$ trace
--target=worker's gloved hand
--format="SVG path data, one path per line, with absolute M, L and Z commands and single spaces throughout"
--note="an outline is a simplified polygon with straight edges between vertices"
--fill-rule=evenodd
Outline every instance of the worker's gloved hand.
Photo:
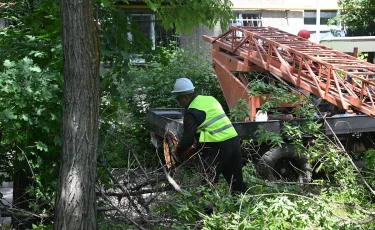
M 175 148 L 172 150 L 172 154 L 175 161 L 175 164 L 178 165 L 184 163 L 186 161 L 197 152 L 196 146 L 194 145 L 193 145 L 187 149 L 184 153 L 180 154 L 177 152 L 177 148 Z
M 197 150 L 195 146 L 196 145 L 193 145 L 187 149 L 183 154 L 183 161 L 186 161 L 197 152 Z

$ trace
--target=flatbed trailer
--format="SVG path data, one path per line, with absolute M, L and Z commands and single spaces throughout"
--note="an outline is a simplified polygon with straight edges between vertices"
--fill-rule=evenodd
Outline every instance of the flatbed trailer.
M 309 181 L 312 176 L 312 170 L 305 157 L 299 156 L 294 151 L 293 145 L 291 141 L 286 140 L 282 147 L 277 147 L 263 144 L 259 146 L 256 152 L 250 152 L 243 156 L 246 163 L 250 159 L 255 165 L 261 177 L 270 180 L 274 180 L 281 177 L 285 180 L 298 182 Z M 341 142 L 347 151 L 363 151 L 375 147 L 375 119 L 366 115 L 355 115 L 351 116 L 328 117 L 323 119 L 318 119 L 318 123 L 323 123 L 320 129 L 321 133 L 331 138 L 337 137 Z M 163 147 L 163 143 L 168 145 L 168 138 L 175 138 L 179 140 L 183 131 L 183 123 L 184 109 L 176 108 L 167 109 L 161 108 L 148 110 L 146 114 L 146 121 L 151 131 L 151 141 L 156 148 Z M 280 134 L 284 123 L 297 125 L 305 119 L 295 119 L 291 120 L 246 121 L 232 123 L 242 141 L 256 139 L 256 131 L 261 126 L 266 130 L 273 133 Z M 312 136 L 304 136 L 303 138 L 306 143 L 311 140 Z M 174 157 L 166 155 L 166 161 L 170 161 Z M 170 154 L 168 151 L 163 154 Z M 173 137 L 168 135 L 173 133 Z M 170 140 L 169 145 L 173 145 Z M 172 148 L 176 146 L 167 146 Z

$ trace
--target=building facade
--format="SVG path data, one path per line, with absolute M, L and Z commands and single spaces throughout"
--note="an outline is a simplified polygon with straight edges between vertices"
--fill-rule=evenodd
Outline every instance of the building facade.
M 274 27 L 296 35 L 302 29 L 308 30 L 311 35 L 310 40 L 317 42 L 323 39 L 346 36 L 344 30 L 340 25 L 328 25 L 328 21 L 338 15 L 340 9 L 336 0 L 250 0 L 232 0 L 232 6 L 233 12 L 236 18 L 232 20 L 228 27 L 232 25 L 237 26 L 253 26 Z M 202 49 L 209 49 L 210 45 L 205 43 L 200 36 L 204 34 L 214 36 L 221 34 L 223 32 L 219 26 L 212 29 L 208 29 L 202 26 L 198 26 L 192 34 L 183 35 L 180 37 L 181 47 L 186 47 L 194 44 L 195 51 Z M 320 10 L 320 22 L 317 26 L 317 9 Z
M 259 25 L 275 27 L 294 34 L 297 34 L 299 30 L 304 29 L 310 31 L 311 35 L 311 40 L 318 41 L 316 35 L 316 31 L 319 30 L 320 34 L 319 40 L 329 37 L 345 35 L 341 29 L 341 25 L 328 25 L 328 20 L 336 17 L 339 12 L 339 7 L 336 0 L 285 0 L 263 0 L 259 1 L 255 0 L 232 0 L 233 6 L 233 10 L 236 16 L 237 21 L 233 23 L 246 25 L 247 24 L 255 26 Z M 320 25 L 316 26 L 317 16 L 317 9 L 320 9 Z

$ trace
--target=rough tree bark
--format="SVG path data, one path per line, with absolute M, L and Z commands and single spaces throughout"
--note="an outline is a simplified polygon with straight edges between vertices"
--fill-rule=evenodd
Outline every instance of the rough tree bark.
M 93 17 L 93 5 L 92 0 L 60 0 L 63 53 L 64 95 L 63 102 L 63 130 L 62 153 L 55 210 L 54 229 L 59 230 L 87 229 L 92 230 L 97 229 L 96 216 L 95 193 L 96 165 L 98 136 L 99 94 L 99 49 L 97 28 Z

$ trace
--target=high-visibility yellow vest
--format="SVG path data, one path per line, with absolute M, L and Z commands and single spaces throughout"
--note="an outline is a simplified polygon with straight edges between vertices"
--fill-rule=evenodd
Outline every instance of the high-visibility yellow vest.
M 229 139 L 238 135 L 231 122 L 225 113 L 222 107 L 218 101 L 214 97 L 210 96 L 203 96 L 199 95 L 193 99 L 188 108 L 189 109 L 195 109 L 203 111 L 206 113 L 206 118 L 204 122 L 197 127 L 197 133 L 200 134 L 199 141 L 200 143 L 209 142 L 220 142 Z

